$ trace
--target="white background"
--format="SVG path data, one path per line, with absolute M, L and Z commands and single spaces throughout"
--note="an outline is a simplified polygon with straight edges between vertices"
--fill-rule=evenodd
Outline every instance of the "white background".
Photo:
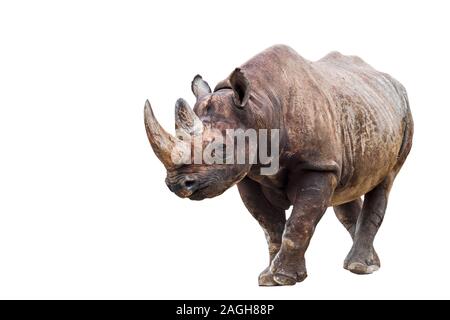
M 447 203 L 450 177 L 448 168 L 449 90 L 449 1 L 332 1 L 290 2 L 277 0 L 273 2 L 255 1 L 107 1 L 3 1 L 0 5 L 0 298 L 250 298 L 301 299 L 324 298 L 450 298 L 450 214 Z M 276 43 L 287 43 L 307 59 L 316 60 L 333 50 L 358 55 L 378 69 L 389 73 L 402 82 L 408 91 L 416 127 L 413 149 L 393 188 L 385 220 L 375 244 L 382 262 L 381 271 L 369 276 L 352 275 L 341 266 L 352 243 L 330 209 L 320 223 L 307 253 L 308 279 L 292 287 L 261 288 L 257 286 L 257 276 L 267 263 L 265 239 L 260 228 L 243 206 L 235 187 L 216 199 L 195 202 L 178 198 L 164 186 L 165 170 L 153 153 L 146 137 L 143 122 L 143 102 L 149 97 L 160 123 L 172 130 L 174 101 L 181 96 L 194 103 L 189 81 L 199 72 L 213 86 L 251 56 Z

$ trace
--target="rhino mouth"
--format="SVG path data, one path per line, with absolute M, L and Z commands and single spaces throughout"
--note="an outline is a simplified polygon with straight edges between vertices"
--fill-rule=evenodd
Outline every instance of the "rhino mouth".
M 206 196 L 203 192 L 209 186 L 203 186 L 192 193 L 188 198 L 191 200 L 203 200 L 203 199 L 207 198 L 207 194 Z

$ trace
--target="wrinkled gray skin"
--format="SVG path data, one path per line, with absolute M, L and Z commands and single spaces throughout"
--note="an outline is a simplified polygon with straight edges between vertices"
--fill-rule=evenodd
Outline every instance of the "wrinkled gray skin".
M 214 138 L 210 128 L 226 129 L 231 128 L 280 129 L 280 170 L 273 176 L 260 176 L 260 165 L 174 165 L 168 157 L 168 150 L 176 148 L 179 141 L 161 128 L 154 117 L 148 102 L 145 111 L 147 134 L 154 150 L 167 169 L 167 186 L 178 195 L 196 200 L 217 196 L 236 183 L 243 202 L 264 230 L 269 248 L 270 264 L 258 277 L 261 286 L 292 285 L 305 279 L 307 275 L 304 256 L 316 225 L 329 206 L 333 206 L 336 216 L 349 232 L 354 244 L 344 262 L 344 268 L 358 274 L 368 274 L 379 269 L 380 261 L 373 247 L 374 238 L 383 219 L 391 187 L 411 148 L 413 133 L 413 122 L 405 89 L 400 83 L 387 74 L 375 70 L 359 58 L 334 52 L 315 62 L 305 60 L 292 49 L 283 45 L 277 45 L 260 53 L 238 68 L 226 79 L 218 84 L 213 93 L 202 78 L 197 76 L 191 85 L 197 100 L 193 112 L 184 100 L 177 101 L 177 128 L 183 127 L 189 135 L 201 134 L 206 142 Z M 285 212 L 292 205 L 294 210 L 287 221 Z

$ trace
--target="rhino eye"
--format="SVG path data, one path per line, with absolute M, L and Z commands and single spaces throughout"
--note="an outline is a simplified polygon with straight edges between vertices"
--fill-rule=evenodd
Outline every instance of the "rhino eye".
M 208 115 L 210 115 L 212 111 L 212 107 L 209 103 L 205 108 L 205 113 Z
M 218 144 L 220 145 L 215 145 L 213 150 L 211 152 L 211 156 L 214 157 L 222 158 L 225 161 L 227 159 L 226 148 L 226 144 Z

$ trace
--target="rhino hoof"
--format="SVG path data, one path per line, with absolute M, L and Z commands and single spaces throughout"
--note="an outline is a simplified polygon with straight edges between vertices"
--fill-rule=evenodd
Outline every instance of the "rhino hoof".
M 259 286 L 278 286 L 279 284 L 274 280 L 273 276 L 269 271 L 268 273 L 264 272 L 262 273 L 261 273 L 258 279 L 258 282 Z
M 298 282 L 302 282 L 307 276 L 306 272 L 301 272 L 303 273 L 298 273 L 293 278 L 293 276 L 277 273 L 273 276 L 274 281 L 280 285 L 286 285 L 284 286 L 294 285 Z
M 275 274 L 273 278 L 274 278 L 274 281 L 280 285 L 285 285 L 283 286 L 291 285 L 295 285 L 297 281 L 296 280 L 296 279 L 286 275 L 280 274 Z
M 353 273 L 362 275 L 366 274 L 370 274 L 380 269 L 378 265 L 368 265 L 358 262 L 352 262 L 354 263 L 350 263 L 346 268 L 348 270 Z
M 258 278 L 259 287 L 260 286 L 278 286 L 278 283 L 274 281 L 273 276 L 273 275 L 270 271 L 270 267 L 267 267 L 266 269 L 262 271 Z

